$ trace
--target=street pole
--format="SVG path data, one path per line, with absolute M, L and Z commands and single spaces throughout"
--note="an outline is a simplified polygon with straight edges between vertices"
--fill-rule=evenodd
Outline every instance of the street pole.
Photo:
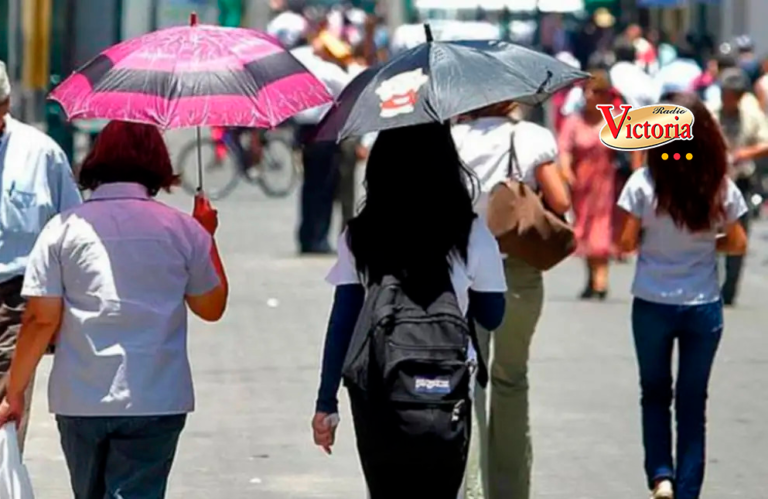
M 77 0 L 52 0 L 53 4 L 52 8 L 50 46 L 50 90 L 57 85 L 74 69 L 75 25 L 75 19 L 77 7 Z M 68 124 L 63 113 L 59 106 L 51 101 L 46 101 L 45 105 L 47 132 L 60 146 L 72 165 L 74 158 L 74 138 L 72 125 Z
M 159 24 L 159 0 L 150 0 L 150 31 L 157 31 Z
M 20 80 L 19 73 L 19 68 L 18 55 L 19 49 L 18 44 L 20 9 L 19 0 L 10 0 L 8 7 L 8 41 L 7 45 L 8 49 L 7 61 L 7 66 L 11 80 L 16 81 Z

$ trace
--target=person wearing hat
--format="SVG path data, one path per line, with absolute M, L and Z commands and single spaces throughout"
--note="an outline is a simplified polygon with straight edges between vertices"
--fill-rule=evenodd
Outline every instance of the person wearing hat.
M 711 109 L 719 123 L 729 148 L 730 166 L 729 173 L 746 200 L 750 198 L 756 159 L 768 156 L 768 120 L 760 108 L 753 105 L 744 105 L 745 96 L 750 95 L 752 84 L 747 73 L 736 67 L 724 70 L 720 76 L 721 102 Z M 743 265 L 743 256 L 727 256 L 726 261 L 726 276 L 722 291 L 725 305 L 732 306 L 735 301 Z M 740 219 L 747 232 L 749 228 L 749 213 Z
M 0 60 L 0 400 L 5 397 L 9 369 L 15 349 L 17 337 L 25 310 L 25 301 L 21 295 L 23 280 L 28 257 L 40 232 L 49 220 L 59 213 L 80 204 L 82 200 L 66 155 L 50 137 L 33 127 L 18 121 L 9 114 L 12 91 L 5 64 Z M 22 452 L 28 422 L 33 382 L 31 382 L 25 396 L 24 416 L 19 423 L 18 440 Z

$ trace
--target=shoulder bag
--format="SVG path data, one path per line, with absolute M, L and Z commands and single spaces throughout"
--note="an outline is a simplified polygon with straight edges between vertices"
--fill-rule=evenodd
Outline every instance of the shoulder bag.
M 497 185 L 490 193 L 487 214 L 487 224 L 498 241 L 501 252 L 511 257 L 516 258 L 541 271 L 549 270 L 572 254 L 577 249 L 573 230 L 563 217 L 558 216 L 546 207 L 540 195 L 526 184 L 516 156 L 513 131 L 511 139 L 508 181 Z

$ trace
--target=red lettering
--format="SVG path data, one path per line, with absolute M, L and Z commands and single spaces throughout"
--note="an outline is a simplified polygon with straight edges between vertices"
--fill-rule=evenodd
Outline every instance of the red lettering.
M 665 125 L 666 133 L 665 137 L 666 139 L 670 139 L 674 137 L 671 135 L 670 134 L 670 129 L 674 129 L 675 128 L 675 124 L 671 124 L 669 123 Z
M 647 139 L 651 139 L 650 130 L 651 125 L 647 122 L 645 123 L 644 124 L 644 138 Z
M 643 124 L 635 124 L 633 128 L 633 130 L 634 138 L 639 139 L 643 138 L 642 132 Z M 639 132 L 637 131 L 638 127 L 640 127 L 641 131 Z
M 656 123 L 652 126 L 651 131 L 652 135 L 654 139 L 659 139 L 663 137 L 664 132 L 663 128 L 661 124 Z
M 681 130 L 680 138 L 685 139 L 693 139 L 692 134 L 691 125 L 689 124 L 684 124 L 682 127 L 682 132 Z
M 620 122 L 619 121 L 618 127 L 615 123 L 614 118 L 611 112 L 615 107 L 612 105 L 602 104 L 604 105 L 596 105 L 597 109 L 602 113 L 603 117 L 608 125 L 614 139 L 618 139 L 618 136 L 631 107 L 630 105 L 621 105 L 620 107 L 623 111 Z
M 632 138 L 631 133 L 631 124 L 627 124 L 626 127 L 627 134 L 626 138 L 629 139 L 631 139 Z

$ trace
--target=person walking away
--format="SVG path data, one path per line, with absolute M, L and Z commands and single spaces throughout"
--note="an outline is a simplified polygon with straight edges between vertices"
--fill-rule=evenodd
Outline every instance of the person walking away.
M 58 213 L 80 204 L 82 200 L 66 155 L 52 139 L 37 129 L 14 119 L 9 113 L 12 91 L 5 65 L 0 60 L 0 399 L 5 396 L 8 386 L 7 376 L 17 343 L 17 338 L 26 306 L 25 301 L 21 294 L 24 274 L 30 253 L 38 236 L 46 223 Z M 19 423 L 18 437 L 20 448 L 23 452 L 32 399 L 34 383 L 32 378 L 24 397 L 25 409 Z
M 228 292 L 227 280 L 213 236 L 219 220 L 205 198 L 197 195 L 194 219 L 153 199 L 158 192 L 178 183 L 162 136 L 155 126 L 112 121 L 105 127 L 82 167 L 80 178 L 82 188 L 93 191 L 91 197 L 83 204 L 55 216 L 44 228 L 29 257 L 22 294 L 29 300 L 9 376 L 7 393 L 0 407 L 0 425 L 23 417 L 26 392 L 36 367 L 49 344 L 56 343 L 49 388 L 49 410 L 55 415 L 74 496 L 78 499 L 102 499 L 109 496 L 125 499 L 163 498 L 179 436 L 195 403 L 187 348 L 187 308 L 206 321 L 217 321 L 224 313 Z
M 581 295 L 582 299 L 607 299 L 609 274 L 609 263 L 612 252 L 613 217 L 615 197 L 614 192 L 616 181 L 616 153 L 600 143 L 599 132 L 606 123 L 597 105 L 613 104 L 616 96 L 606 71 L 592 70 L 592 79 L 585 84 L 585 104 L 581 111 L 568 117 L 558 138 L 561 167 L 566 180 L 570 186 L 573 199 L 574 221 L 574 230 L 578 245 L 577 253 L 586 259 L 588 274 L 587 284 Z
M 425 305 L 433 302 L 433 297 L 443 291 L 442 283 L 450 276 L 450 284 L 462 316 L 469 315 L 486 329 L 493 330 L 500 324 L 504 313 L 505 280 L 498 245 L 484 222 L 474 214 L 469 185 L 471 174 L 465 168 L 457 152 L 447 124 L 429 124 L 382 131 L 373 145 L 366 170 L 366 201 L 361 213 L 351 221 L 339 240 L 338 260 L 326 278 L 335 288 L 334 302 L 325 341 L 319 392 L 312 425 L 315 443 L 330 453 L 335 441 L 336 426 L 330 423 L 338 413 L 337 396 L 344 360 L 366 297 L 366 289 L 381 283 L 387 275 L 396 277 L 407 292 Z M 396 431 L 391 439 L 376 436 L 392 435 L 392 430 L 374 416 L 366 418 L 366 405 L 361 399 L 362 394 L 349 387 L 359 452 L 371 499 L 415 498 L 455 499 L 460 491 L 466 457 L 446 463 L 447 456 L 432 448 L 418 447 L 419 438 L 401 439 Z M 456 412 L 457 422 L 471 418 L 471 406 Z M 473 363 L 476 357 L 474 348 L 467 342 L 467 360 Z M 468 440 L 469 423 L 459 423 Z M 419 394 L 433 389 L 422 383 Z
M 658 53 L 654 43 L 644 36 L 642 27 L 637 24 L 631 24 L 625 29 L 623 39 L 635 49 L 635 57 L 632 62 L 645 73 L 651 75 L 656 73 L 659 68 Z
M 657 103 L 659 98 L 652 77 L 636 64 L 636 48 L 627 41 L 621 41 L 613 48 L 617 61 L 609 70 L 609 78 L 614 88 L 619 92 L 626 102 L 634 108 L 649 106 Z
M 305 255 L 314 254 L 327 254 L 333 252 L 328 241 L 339 176 L 340 146 L 333 142 L 316 142 L 312 140 L 316 126 L 332 104 L 329 104 L 298 113 L 293 119 L 298 125 L 297 135 L 302 146 L 302 159 L 304 170 L 304 180 L 301 192 L 301 217 L 298 235 L 300 253 Z M 327 36 L 313 36 L 310 44 L 295 49 L 290 52 L 315 76 L 324 83 L 333 96 L 337 97 L 350 80 L 349 75 L 338 65 L 333 62 L 334 57 L 326 47 L 324 40 L 328 40 Z
M 490 411 L 488 415 L 485 390 L 475 386 L 477 427 L 480 463 L 475 458 L 478 452 L 473 452 L 468 468 L 467 497 L 502 499 L 511 497 L 525 499 L 530 497 L 532 457 L 528 403 L 528 362 L 533 336 L 542 311 L 544 294 L 542 273 L 518 259 L 505 257 L 504 269 L 507 286 L 507 312 L 502 323 L 493 333 L 493 356 L 491 366 Z M 516 106 L 512 103 L 501 103 L 469 115 L 470 120 L 454 126 L 453 132 L 461 158 L 480 180 L 480 195 L 474 210 L 485 220 L 489 194 L 496 185 L 512 177 L 511 169 L 515 161 L 523 176 L 522 181 L 542 194 L 546 205 L 557 214 L 564 215 L 570 208 L 570 196 L 557 164 L 557 144 L 550 131 L 531 122 L 510 120 Z M 491 328 L 480 327 L 477 331 L 483 358 L 489 358 Z M 482 476 L 482 496 L 479 485 L 478 475 Z
M 705 430 L 707 390 L 713 363 L 723 330 L 723 307 L 718 283 L 717 252 L 742 255 L 746 250 L 747 236 L 738 219 L 747 212 L 745 201 L 735 184 L 727 175 L 727 153 L 725 141 L 710 113 L 694 94 L 683 94 L 671 102 L 691 110 L 694 116 L 693 140 L 677 141 L 649 150 L 648 166 L 634 173 L 621 195 L 618 204 L 626 214 L 618 241 L 625 251 L 640 250 L 633 284 L 632 327 L 640 375 L 645 473 L 655 499 L 699 499 L 705 471 Z M 676 343 L 679 354 L 676 384 L 673 391 L 672 358 Z M 674 459 L 671 412 L 674 397 L 677 439 Z
M 762 65 L 760 60 L 755 53 L 755 47 L 754 42 L 749 35 L 743 35 L 736 37 L 734 43 L 738 52 L 739 66 L 747 75 L 753 87 L 762 74 Z
M 729 150 L 729 175 L 741 192 L 745 199 L 749 199 L 753 191 L 753 179 L 756 169 L 754 160 L 768 156 L 768 125 L 765 114 L 755 105 L 747 105 L 743 97 L 749 93 L 751 86 L 748 76 L 740 68 L 730 68 L 721 74 L 720 83 L 722 92 L 721 103 L 711 109 L 720 125 Z M 744 259 L 743 255 L 730 255 L 726 257 L 725 272 L 725 281 L 722 288 L 724 304 L 728 306 L 735 305 L 740 277 L 742 272 Z M 745 213 L 740 221 L 749 234 L 750 224 L 750 213 Z
M 658 71 L 654 77 L 657 88 L 657 95 L 661 96 L 671 93 L 678 93 L 694 91 L 695 85 L 700 78 L 702 73 L 701 68 L 696 60 L 696 50 L 686 42 L 682 42 L 676 46 L 677 56 L 675 60 L 664 66 Z

